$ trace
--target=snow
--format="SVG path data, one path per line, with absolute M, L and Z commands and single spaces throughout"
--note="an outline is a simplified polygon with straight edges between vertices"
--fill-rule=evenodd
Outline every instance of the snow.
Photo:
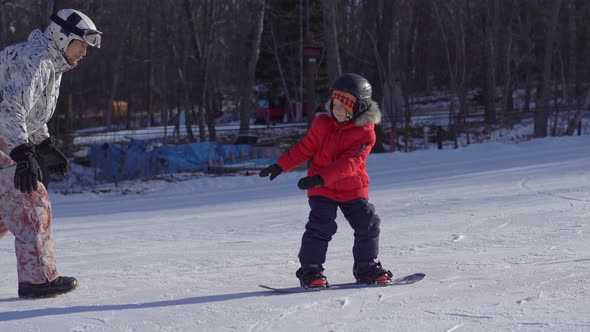
M 454 150 L 429 150 L 407 153 L 371 155 L 367 164 L 372 180 L 370 198 L 382 220 L 380 261 L 397 276 L 423 271 L 427 277 L 416 284 L 396 287 L 340 290 L 300 294 L 278 295 L 258 287 L 259 283 L 285 287 L 298 285 L 294 273 L 298 266 L 297 254 L 308 212 L 306 194 L 296 188 L 297 179 L 305 175 L 300 171 L 283 174 L 272 182 L 255 176 L 199 177 L 176 183 L 161 181 L 127 183 L 142 188 L 138 194 L 86 193 L 71 195 L 52 194 L 56 248 L 60 273 L 77 277 L 82 284 L 75 292 L 52 299 L 23 300 L 16 297 L 16 273 L 12 234 L 0 242 L 0 331 L 430 331 L 590 331 L 590 246 L 588 224 L 590 217 L 590 136 L 538 139 L 519 144 L 487 143 Z M 340 229 L 331 242 L 325 267 L 329 280 L 334 283 L 352 281 L 352 231 L 340 214 Z

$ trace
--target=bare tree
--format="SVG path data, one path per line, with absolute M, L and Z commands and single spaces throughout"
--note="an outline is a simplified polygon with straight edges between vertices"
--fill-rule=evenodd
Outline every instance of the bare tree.
M 273 52 L 275 59 L 280 78 L 283 88 L 284 93 L 286 97 L 286 110 L 285 114 L 289 114 L 292 120 L 293 118 L 294 112 L 292 108 L 293 102 L 286 79 L 281 60 L 279 56 L 278 41 L 276 36 L 274 20 L 272 20 L 268 23 L 272 38 Z
M 235 120 L 239 120 L 242 134 L 249 130 L 250 115 L 254 108 L 254 88 L 263 83 L 274 95 L 285 92 L 288 107 L 303 94 L 303 76 L 300 63 L 303 27 L 322 40 L 324 48 L 323 58 L 307 69 L 305 81 L 315 83 L 306 99 L 315 102 L 318 95 L 325 93 L 330 82 L 343 71 L 359 72 L 372 83 L 375 96 L 393 127 L 409 118 L 415 98 L 438 90 L 451 96 L 451 129 L 468 116 L 471 92 L 482 87 L 487 123 L 493 123 L 497 112 L 536 105 L 535 136 L 546 136 L 549 118 L 543 114 L 552 109 L 555 119 L 563 123 L 563 113 L 557 114 L 567 104 L 581 106 L 590 72 L 590 48 L 585 47 L 590 36 L 589 3 L 581 0 L 506 1 L 494 0 L 371 0 L 305 0 L 288 2 L 279 0 L 216 0 L 145 1 L 143 7 L 132 1 L 102 0 L 0 0 L 0 47 L 25 40 L 33 29 L 46 27 L 50 13 L 62 8 L 76 8 L 88 14 L 103 32 L 103 47 L 99 50 L 91 49 L 80 67 L 63 77 L 60 100 L 50 127 L 54 132 L 107 124 L 112 127 L 125 123 L 131 127 L 170 123 L 171 113 L 185 110 L 190 137 L 192 125 L 198 125 L 200 140 L 215 140 L 215 119 L 231 98 L 235 103 Z M 113 113 L 112 100 L 124 100 L 130 104 L 125 117 Z M 585 113 L 575 113 L 568 131 Z M 501 94 L 503 105 L 496 110 L 496 101 Z M 134 12 L 123 20 L 118 13 Z M 308 3 L 309 15 L 301 15 Z M 524 98 L 514 92 L 524 90 Z M 169 17 L 184 18 L 172 22 Z
M 113 107 L 119 86 L 120 81 L 120 77 L 123 71 L 123 64 L 125 53 L 125 47 L 131 26 L 131 21 L 128 21 L 122 33 L 120 38 L 117 56 L 113 64 L 113 73 L 109 99 L 107 106 L 107 112 L 105 120 L 105 125 L 108 129 L 112 127 L 113 111 Z
M 166 38 L 165 42 L 166 42 L 175 67 L 178 80 L 180 84 L 181 100 L 180 104 L 185 116 L 187 136 L 190 141 L 194 141 L 195 139 L 192 129 L 193 121 L 193 107 L 190 96 L 191 94 L 191 86 L 185 68 L 186 68 L 187 54 L 187 38 Z M 165 25 L 166 32 L 168 36 L 182 36 L 179 34 L 174 34 L 173 30 Z M 181 8 L 179 7 L 172 7 L 173 12 L 178 13 Z M 179 121 L 180 119 L 180 111 L 179 113 Z
M 513 56 L 514 51 L 513 44 L 513 32 L 512 27 L 514 19 L 514 3 L 509 2 L 506 9 L 507 15 L 506 24 L 503 30 L 504 42 L 504 65 L 503 77 L 504 85 L 502 97 L 502 110 L 505 112 L 511 112 L 513 109 L 513 100 L 512 96 L 513 92 L 513 82 L 512 73 L 515 68 Z
M 515 18 L 515 28 L 514 35 L 515 39 L 514 48 L 515 57 L 514 72 L 516 75 L 515 86 L 519 85 L 524 87 L 523 111 L 527 114 L 530 110 L 532 96 L 534 72 L 536 68 L 535 45 L 533 29 L 533 16 L 529 8 L 529 4 L 525 3 L 519 3 L 514 12 Z
M 463 11 L 465 7 L 465 3 L 461 0 L 457 1 L 453 1 L 442 6 L 440 6 L 437 0 L 432 2 L 437 23 L 441 32 L 446 58 L 450 81 L 451 92 L 458 98 L 459 104 L 459 118 L 464 119 L 467 115 L 467 82 L 468 78 L 467 63 L 467 53 L 466 42 L 467 36 L 465 32 L 464 15 Z M 455 98 L 451 98 L 450 107 L 450 122 L 449 127 L 454 129 L 453 117 L 452 115 L 455 111 Z
M 203 42 L 198 30 L 190 0 L 185 0 L 183 3 L 186 17 L 189 24 L 190 38 L 193 56 L 191 57 L 196 63 L 199 68 L 198 74 L 200 77 L 197 86 L 200 86 L 200 95 L 197 96 L 199 106 L 197 113 L 197 122 L 199 130 L 199 135 L 200 141 L 206 141 L 205 128 L 205 116 L 207 100 L 208 85 L 209 67 L 208 65 L 210 60 L 209 56 L 211 53 L 210 44 L 208 43 L 208 47 L 203 47 Z M 205 24 L 202 32 L 205 34 L 204 38 L 207 38 L 209 28 L 211 24 Z M 211 23 L 212 18 L 208 13 L 202 16 L 202 20 Z M 204 0 L 204 12 L 208 12 L 209 2 Z
M 328 78 L 329 82 L 333 82 L 338 77 L 342 74 L 339 48 L 338 41 L 338 37 L 336 21 L 336 0 L 323 0 L 322 3 L 323 23 L 324 31 L 324 41 L 328 71 Z
M 551 84 L 553 55 L 554 51 L 554 46 L 556 39 L 556 29 L 558 22 L 561 5 L 561 0 L 553 0 L 550 12 L 550 18 L 547 22 L 545 42 L 543 58 L 543 69 L 542 76 L 537 93 L 537 99 L 534 122 L 534 137 L 543 137 L 547 136 L 548 123 L 551 94 Z
M 239 103 L 238 107 L 240 116 L 240 134 L 244 134 L 248 133 L 250 125 L 250 117 L 254 107 L 254 101 L 253 88 L 256 82 L 256 64 L 258 60 L 259 50 L 264 21 L 265 5 L 265 0 L 250 0 L 246 1 L 238 1 L 234 4 L 236 13 L 239 18 L 237 28 L 238 30 L 236 42 L 238 46 L 234 55 L 236 60 L 238 72 L 240 78 L 237 84 L 237 94 L 239 99 Z
M 565 133 L 565 135 L 572 136 L 579 125 L 582 119 L 583 111 L 589 109 L 590 107 L 590 89 L 588 89 L 586 96 L 586 98 L 581 108 L 578 108 L 575 113 L 573 118 L 572 118 L 568 124 L 568 127 Z
M 568 0 L 566 5 L 567 7 L 567 17 L 568 15 L 567 27 L 568 63 L 567 75 L 568 77 L 568 85 L 572 88 L 568 89 L 564 91 L 569 91 L 567 102 L 573 104 L 580 104 L 580 91 L 578 69 L 578 54 L 577 50 L 578 42 L 578 32 L 577 13 L 578 7 L 575 0 Z
M 486 0 L 483 18 L 484 39 L 485 89 L 484 119 L 486 123 L 491 124 L 495 123 L 497 119 L 496 112 L 496 56 L 497 58 L 496 44 L 495 40 L 499 26 L 499 5 L 498 0 Z

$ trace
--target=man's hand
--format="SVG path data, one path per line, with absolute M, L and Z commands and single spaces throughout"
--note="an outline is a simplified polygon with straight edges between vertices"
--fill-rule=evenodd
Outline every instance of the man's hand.
M 316 187 L 324 185 L 324 182 L 322 178 L 318 175 L 313 175 L 315 176 L 310 176 L 302 178 L 298 181 L 298 188 L 302 190 L 307 190 Z
M 270 175 L 270 180 L 272 181 L 273 180 L 283 172 L 282 168 L 277 164 L 275 163 L 263 169 L 259 174 L 260 177 L 266 177 Z
M 58 149 L 53 138 L 51 137 L 45 140 L 36 146 L 35 150 L 37 154 L 37 160 L 39 164 L 40 164 L 49 171 L 56 174 L 61 177 L 64 177 L 67 173 L 69 169 L 69 161 L 65 155 Z
M 38 181 L 41 181 L 43 176 L 40 168 L 35 158 L 35 149 L 33 144 L 29 143 L 25 143 L 14 148 L 10 153 L 10 157 L 17 163 L 14 178 L 14 186 L 23 193 L 27 193 L 29 194 L 37 190 L 38 186 Z

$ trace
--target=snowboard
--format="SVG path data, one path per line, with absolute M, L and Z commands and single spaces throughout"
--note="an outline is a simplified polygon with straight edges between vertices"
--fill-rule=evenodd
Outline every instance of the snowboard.
M 394 279 L 387 283 L 365 284 L 357 283 L 353 282 L 347 283 L 330 284 L 329 287 L 304 288 L 302 287 L 288 287 L 284 288 L 280 287 L 273 287 L 261 284 L 259 287 L 273 291 L 278 293 L 287 294 L 297 293 L 314 292 L 334 290 L 349 289 L 367 288 L 384 287 L 405 285 L 412 284 L 421 280 L 425 277 L 425 273 L 416 273 L 409 275 Z

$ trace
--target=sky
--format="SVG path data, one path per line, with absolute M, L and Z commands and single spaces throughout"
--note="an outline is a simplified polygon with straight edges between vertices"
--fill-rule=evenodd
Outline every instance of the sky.
M 60 274 L 78 278 L 81 286 L 73 292 L 53 299 L 24 300 L 17 297 L 16 264 L 12 234 L 0 239 L 0 331 L 446 331 L 590 331 L 590 241 L 588 226 L 590 215 L 590 136 L 536 139 L 519 144 L 494 142 L 453 149 L 370 155 L 367 168 L 371 179 L 371 200 L 382 220 L 379 261 L 397 277 L 422 271 L 426 279 L 412 285 L 281 295 L 262 289 L 259 284 L 283 287 L 299 285 L 294 273 L 299 266 L 297 255 L 309 209 L 305 192 L 296 188 L 297 180 L 305 175 L 304 170 L 285 173 L 272 182 L 255 176 L 194 176 L 179 182 L 155 181 L 128 181 L 101 193 L 85 192 L 68 195 L 52 192 L 54 236 Z M 352 230 L 339 213 L 339 229 L 329 247 L 325 273 L 331 283 L 352 282 Z

